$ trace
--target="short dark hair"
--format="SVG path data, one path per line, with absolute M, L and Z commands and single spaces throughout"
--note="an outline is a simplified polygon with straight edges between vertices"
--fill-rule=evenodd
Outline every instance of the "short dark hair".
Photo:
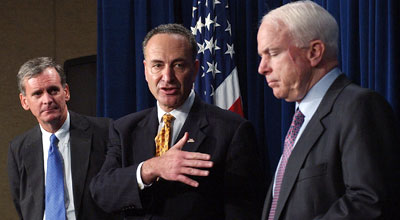
M 63 69 L 60 65 L 56 63 L 54 59 L 50 57 L 39 57 L 26 61 L 20 68 L 17 75 L 17 81 L 19 90 L 24 96 L 25 92 L 24 79 L 30 79 L 42 73 L 45 69 L 50 68 L 55 68 L 60 77 L 61 81 L 61 85 L 65 88 L 66 82 L 66 77 L 64 73 Z
M 190 44 L 191 45 L 192 53 L 192 57 L 193 61 L 196 60 L 197 52 L 197 44 L 195 38 L 191 32 L 181 24 L 162 24 L 149 31 L 145 37 L 142 44 L 143 54 L 145 58 L 145 48 L 148 42 L 154 35 L 159 34 L 177 34 L 182 36 L 186 38 Z

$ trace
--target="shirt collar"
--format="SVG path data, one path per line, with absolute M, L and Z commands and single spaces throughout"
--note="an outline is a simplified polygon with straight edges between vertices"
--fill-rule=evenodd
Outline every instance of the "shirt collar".
M 192 106 L 194 102 L 195 96 L 194 90 L 192 89 L 188 97 L 183 104 L 179 107 L 175 109 L 174 109 L 170 112 L 169 113 L 175 117 L 175 120 L 178 120 L 183 119 L 183 121 L 185 120 L 189 113 Z M 160 106 L 158 100 L 157 103 L 157 109 L 159 122 L 161 122 L 162 118 L 162 117 L 166 112 Z
M 302 101 L 299 103 L 296 102 L 296 108 L 297 110 L 297 106 L 306 118 L 310 119 L 317 109 L 324 96 L 329 88 L 335 80 L 341 73 L 340 69 L 336 67 L 330 71 L 313 86 L 308 92 Z

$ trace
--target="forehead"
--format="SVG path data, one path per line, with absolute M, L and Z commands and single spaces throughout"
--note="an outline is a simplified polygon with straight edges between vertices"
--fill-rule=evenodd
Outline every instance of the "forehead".
M 24 81 L 25 86 L 28 90 L 28 88 L 37 89 L 42 87 L 55 86 L 53 85 L 61 86 L 61 80 L 57 71 L 53 67 L 49 67 L 39 74 L 31 78 L 25 78 Z
M 287 45 L 290 41 L 291 37 L 290 39 L 289 31 L 286 25 L 281 22 L 275 22 L 267 20 L 265 22 L 264 20 L 260 26 L 257 36 L 258 48 L 259 52 L 273 48 L 277 47 L 281 47 Z
M 167 54 L 170 55 L 174 53 L 190 53 L 190 45 L 188 41 L 184 36 L 177 34 L 172 34 L 160 33 L 162 34 L 157 34 L 150 38 L 145 48 L 145 52 L 146 56 L 154 56 Z

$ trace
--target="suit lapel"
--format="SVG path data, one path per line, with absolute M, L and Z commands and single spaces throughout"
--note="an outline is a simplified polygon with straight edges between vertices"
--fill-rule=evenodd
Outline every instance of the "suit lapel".
M 24 146 L 23 150 L 22 155 L 25 161 L 25 166 L 27 174 L 27 182 L 28 186 L 32 192 L 34 199 L 31 200 L 40 203 L 39 207 L 41 207 L 41 216 L 43 216 L 44 206 L 44 170 L 43 153 L 43 149 L 42 136 L 39 125 L 34 128 L 27 145 Z
M 208 125 L 208 122 L 206 116 L 205 107 L 198 96 L 196 94 L 195 100 L 187 118 L 180 132 L 176 141 L 177 142 L 182 138 L 185 132 L 189 132 L 189 138 L 188 142 L 184 145 L 183 150 L 193 152 L 197 151 L 198 148 L 205 138 L 207 136 L 202 132 L 202 128 Z
M 141 128 L 137 130 L 137 134 L 129 136 L 131 137 L 130 143 L 136 143 L 131 146 L 137 146 L 133 148 L 134 161 L 139 162 L 146 160 L 155 156 L 155 147 L 156 149 L 154 138 L 156 137 L 159 124 L 158 119 L 157 113 L 157 109 L 155 106 L 146 117 L 142 121 L 137 124 Z
M 325 117 L 329 114 L 337 97 L 344 87 L 348 85 L 351 82 L 342 74 L 337 78 L 328 90 L 321 102 L 317 110 L 305 129 L 292 152 L 287 164 L 284 175 L 276 211 L 275 219 L 279 218 L 284 208 L 290 194 L 295 184 L 297 177 L 302 166 L 309 152 L 312 148 L 318 139 L 323 133 L 325 129 L 321 121 Z
M 92 134 L 89 128 L 90 127 L 89 123 L 85 118 L 78 115 L 72 112 L 70 112 L 71 119 L 70 124 L 70 133 L 71 167 L 72 171 L 73 193 L 74 197 L 75 213 L 79 213 L 80 206 L 81 202 L 87 174 L 90 159 L 90 155 L 92 142 Z

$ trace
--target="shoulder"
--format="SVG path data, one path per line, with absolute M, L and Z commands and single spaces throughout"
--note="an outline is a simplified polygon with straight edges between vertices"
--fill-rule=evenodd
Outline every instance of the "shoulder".
M 204 107 L 207 114 L 208 119 L 212 121 L 217 121 L 221 123 L 242 123 L 246 121 L 248 121 L 242 117 L 238 114 L 228 110 L 222 109 L 220 107 L 202 102 L 203 106 Z
M 10 141 L 9 146 L 9 153 L 18 154 L 20 154 L 24 146 L 28 146 L 30 145 L 34 142 L 41 141 L 41 132 L 38 124 L 36 126 L 15 137 L 15 138 Z
M 109 125 L 112 121 L 112 119 L 104 117 L 98 117 L 88 116 L 80 114 L 70 111 L 71 121 L 71 126 L 78 127 L 86 127 L 86 126 L 90 127 L 94 129 L 108 129 Z
M 379 106 L 387 108 L 391 108 L 389 104 L 385 98 L 382 95 L 377 92 L 370 89 L 364 88 L 361 87 L 353 83 L 350 83 L 345 87 L 339 95 L 337 101 L 338 99 L 338 103 L 342 103 L 346 106 L 360 107 Z
M 196 116 L 190 118 L 192 119 L 201 121 L 199 125 L 209 124 L 208 129 L 214 130 L 219 130 L 223 131 L 226 135 L 234 133 L 239 130 L 245 130 L 252 131 L 252 124 L 247 120 L 238 114 L 228 110 L 222 109 L 219 107 L 214 105 L 208 104 L 202 101 L 200 101 L 197 105 L 193 107 L 189 116 L 192 114 Z
M 36 125 L 36 126 L 15 137 L 15 138 L 10 141 L 10 145 L 13 146 L 18 147 L 16 146 L 23 145 L 25 142 L 30 141 L 34 138 L 41 138 L 41 134 L 40 130 L 39 125 Z
M 155 118 L 157 112 L 155 107 L 152 108 L 149 108 L 144 110 L 129 114 L 118 119 L 113 122 L 113 124 L 115 128 L 126 129 L 129 127 L 135 127 L 139 124 L 149 120 L 149 119 L 153 114 Z

